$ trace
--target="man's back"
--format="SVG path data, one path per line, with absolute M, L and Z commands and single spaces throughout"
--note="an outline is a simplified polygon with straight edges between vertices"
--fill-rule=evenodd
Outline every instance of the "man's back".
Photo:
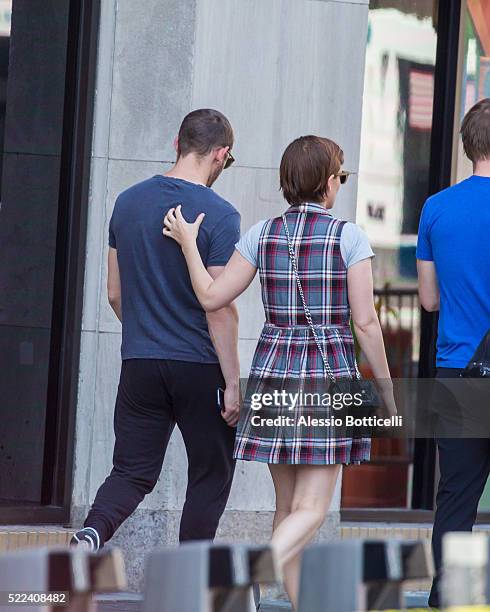
M 424 207 L 420 223 L 417 258 L 423 260 L 434 261 L 440 292 L 440 310 L 437 349 L 437 367 L 464 368 L 490 326 L 490 177 L 473 176 L 429 198 Z
M 123 329 L 122 358 L 166 359 L 216 364 L 218 360 L 210 338 L 205 314 L 193 292 L 186 266 L 179 246 L 162 235 L 163 219 L 169 208 L 182 204 L 184 214 L 188 220 L 194 220 L 201 211 L 206 214 L 199 233 L 198 246 L 206 266 L 225 266 L 239 238 L 240 215 L 232 206 L 207 187 L 176 178 L 157 175 L 126 190 L 117 198 L 109 229 L 109 245 L 116 249 L 121 281 Z

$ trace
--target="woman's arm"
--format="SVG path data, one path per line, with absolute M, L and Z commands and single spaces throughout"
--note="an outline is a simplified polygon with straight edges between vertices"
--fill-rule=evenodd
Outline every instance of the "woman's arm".
M 356 337 L 361 348 L 364 353 L 373 372 L 376 382 L 386 406 L 391 414 L 396 414 L 391 377 L 386 356 L 380 323 L 374 306 L 373 291 L 373 283 L 371 259 L 365 259 L 348 268 L 347 278 L 348 284 L 348 296 Z
M 170 209 L 164 220 L 163 234 L 174 239 L 181 247 L 186 260 L 192 284 L 195 293 L 204 310 L 208 312 L 213 312 L 229 304 L 244 291 L 251 283 L 256 273 L 256 268 L 251 264 L 236 250 L 220 275 L 214 280 L 207 271 L 202 261 L 196 242 L 199 228 L 205 215 L 201 213 L 193 224 L 186 222 L 181 213 L 181 205 L 174 209 Z

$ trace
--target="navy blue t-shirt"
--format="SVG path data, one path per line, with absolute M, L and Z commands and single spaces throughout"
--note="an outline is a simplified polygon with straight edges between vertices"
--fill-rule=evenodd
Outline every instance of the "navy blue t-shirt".
M 109 227 L 109 245 L 116 249 L 121 281 L 122 301 L 122 359 L 141 358 L 164 359 L 217 364 L 218 359 L 209 335 L 206 316 L 193 291 L 185 260 L 180 247 L 174 240 L 162 234 L 163 220 L 168 210 L 181 204 L 184 217 L 193 222 L 201 211 L 206 214 L 198 235 L 198 247 L 206 267 L 226 265 L 233 252 L 240 233 L 240 215 L 233 206 L 209 188 L 180 179 L 158 175 L 133 186 L 120 194 L 116 201 Z
M 436 362 L 438 367 L 457 368 L 465 367 L 490 326 L 490 177 L 473 176 L 429 198 L 424 206 L 420 222 L 417 249 L 417 259 L 434 261 L 440 290 L 440 307 Z

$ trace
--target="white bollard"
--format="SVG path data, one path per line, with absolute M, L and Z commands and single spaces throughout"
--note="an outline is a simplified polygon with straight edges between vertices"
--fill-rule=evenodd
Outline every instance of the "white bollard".
M 113 592 L 126 588 L 126 583 L 122 556 L 119 550 L 113 549 L 97 553 L 91 553 L 77 548 L 43 548 L 21 550 L 0 554 L 0 612 L 52 612 L 62 609 L 71 612 L 95 612 L 92 594 L 96 592 Z M 64 602 L 65 607 L 59 607 Z
M 402 581 L 429 577 L 433 572 L 429 544 L 424 542 L 412 542 L 397 540 L 347 540 L 315 545 L 308 548 L 303 555 L 298 612 L 358 612 L 370 610 L 396 609 L 402 607 Z

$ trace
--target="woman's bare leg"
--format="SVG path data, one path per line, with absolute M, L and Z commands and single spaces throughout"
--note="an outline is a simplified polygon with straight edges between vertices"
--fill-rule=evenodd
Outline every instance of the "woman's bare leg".
M 312 540 L 318 529 L 322 525 L 331 502 L 341 465 L 314 466 L 310 465 L 289 466 L 295 470 L 295 481 L 290 513 L 282 518 L 274 531 L 272 539 L 272 545 L 283 573 L 285 587 L 294 608 L 297 609 L 299 585 L 301 555 L 305 546 Z M 279 475 L 279 486 L 281 489 L 281 479 Z
M 276 501 L 276 507 L 273 522 L 273 533 L 279 525 L 291 512 L 296 480 L 296 466 L 284 464 L 269 464 L 269 467 L 274 485 Z
M 273 534 L 282 522 L 290 515 L 291 511 L 295 487 L 296 477 L 296 466 L 283 464 L 268 464 L 274 484 L 276 499 L 276 508 L 273 523 Z M 294 584 L 300 579 L 295 576 L 298 572 L 294 562 L 290 562 L 280 568 L 286 590 L 289 596 L 289 585 Z

